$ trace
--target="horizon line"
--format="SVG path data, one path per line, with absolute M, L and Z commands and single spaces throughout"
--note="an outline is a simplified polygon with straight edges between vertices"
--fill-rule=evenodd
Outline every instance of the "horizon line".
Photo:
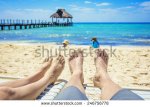
M 150 23 L 150 22 L 72 22 L 75 23 Z

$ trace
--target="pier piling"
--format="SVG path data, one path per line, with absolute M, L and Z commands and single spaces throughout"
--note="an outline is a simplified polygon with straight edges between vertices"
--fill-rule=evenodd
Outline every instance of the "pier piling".
M 4 30 L 4 26 L 1 26 L 1 29 Z
M 14 26 L 14 30 L 17 30 L 17 28 L 18 27 Z

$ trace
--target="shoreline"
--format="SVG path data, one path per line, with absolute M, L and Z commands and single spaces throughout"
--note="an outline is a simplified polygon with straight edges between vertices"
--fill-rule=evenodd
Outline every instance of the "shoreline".
M 24 42 L 20 42 L 14 41 L 16 42 L 8 41 L 6 42 L 0 42 L 0 45 L 10 44 L 14 45 L 18 45 L 22 46 L 20 45 L 25 46 L 30 46 L 43 45 L 49 45 L 58 46 L 62 46 L 62 44 L 60 44 L 62 43 L 58 44 L 54 42 L 46 43 L 37 43 L 39 42 L 35 43 L 30 43 Z M 144 45 L 100 45 L 100 47 L 111 47 L 109 46 L 116 47 L 127 47 L 125 48 L 132 47 L 130 48 L 134 47 L 132 48 L 139 47 L 137 48 L 143 47 L 147 48 L 150 47 L 150 46 Z M 88 47 L 92 45 L 87 45 L 73 44 L 69 44 L 69 46 L 77 46 L 82 47 L 83 46 L 84 47 Z

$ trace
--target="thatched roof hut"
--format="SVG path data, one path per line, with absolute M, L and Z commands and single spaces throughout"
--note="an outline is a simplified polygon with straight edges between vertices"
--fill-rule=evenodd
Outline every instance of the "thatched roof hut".
M 60 24 L 63 18 L 63 23 L 72 24 L 72 20 L 73 16 L 67 12 L 66 11 L 65 9 L 59 9 L 56 11 L 57 12 L 53 14 L 49 17 L 52 18 L 52 23 Z M 55 18 L 56 21 L 54 21 Z
M 65 9 L 58 9 L 56 13 L 53 14 L 49 17 L 54 18 L 73 18 L 73 16 L 67 12 L 66 11 Z

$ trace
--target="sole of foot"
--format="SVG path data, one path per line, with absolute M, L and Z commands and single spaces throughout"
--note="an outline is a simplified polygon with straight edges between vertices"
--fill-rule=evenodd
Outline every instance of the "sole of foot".
M 102 87 L 100 86 L 104 83 L 102 83 L 103 80 L 107 80 L 108 78 L 107 70 L 108 60 L 108 55 L 105 50 L 98 49 L 96 52 L 96 57 L 94 59 L 95 64 L 96 68 L 96 72 L 93 80 L 94 86 L 98 87 Z
M 53 79 L 52 83 L 55 83 L 62 72 L 64 68 L 65 62 L 65 60 L 63 56 L 61 55 L 57 56 L 59 57 L 53 58 L 50 69 L 50 72 L 51 70 L 50 74 Z
M 79 76 L 83 85 L 84 81 L 83 72 L 83 51 L 79 49 L 76 51 L 72 52 L 69 58 L 69 65 L 70 71 L 73 77 L 74 76 Z

